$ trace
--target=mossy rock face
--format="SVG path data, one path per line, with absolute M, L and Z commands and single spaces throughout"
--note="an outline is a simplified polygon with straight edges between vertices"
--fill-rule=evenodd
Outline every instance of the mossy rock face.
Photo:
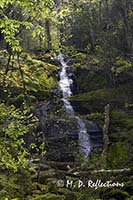
M 49 61 L 51 57 L 49 55 L 49 59 L 46 59 L 46 61 L 39 59 L 39 57 L 36 58 L 36 56 L 32 56 L 32 57 L 29 55 L 27 55 L 27 59 L 25 60 L 27 60 L 27 64 L 32 68 L 34 69 L 32 70 L 40 70 L 38 69 L 42 68 L 49 71 L 50 72 L 55 72 L 56 71 L 58 67 L 53 64 L 48 63 L 47 61 Z M 45 57 L 45 53 L 43 56 Z
M 69 97 L 69 99 L 74 106 L 75 104 L 75 109 L 77 106 L 77 110 L 81 110 L 80 112 L 90 113 L 99 111 L 99 112 L 103 111 L 104 107 L 106 104 L 110 104 L 111 105 L 111 109 L 125 109 L 125 104 L 128 103 L 127 89 L 120 87 L 121 88 L 103 89 L 102 89 L 94 91 L 87 93 L 80 94 Z M 129 92 L 130 94 L 130 98 L 132 98 L 133 87 L 131 87 Z
M 21 71 L 18 67 L 18 63 L 17 58 L 16 56 L 12 61 L 13 65 L 11 68 L 8 72 L 6 76 L 4 85 L 9 88 L 8 89 L 7 94 L 9 98 L 9 91 L 10 93 L 10 102 L 8 103 L 13 103 L 16 105 L 20 106 L 22 102 L 26 99 L 23 95 L 24 93 L 27 94 L 27 98 L 28 98 L 30 103 L 33 103 L 36 99 L 41 100 L 46 99 L 50 96 L 51 92 L 51 89 L 55 87 L 57 84 L 57 79 L 56 75 L 58 68 L 56 65 L 39 60 L 35 59 L 35 57 L 28 54 L 22 54 L 20 58 L 20 63 Z M 3 83 L 3 78 L 5 70 L 5 67 L 3 63 L 0 74 L 0 82 Z M 7 100 L 6 95 L 6 91 L 5 94 L 3 93 L 1 98 Z M 3 88 L 3 85 L 1 85 L 0 88 L 4 89 Z M 7 63 L 7 59 L 6 62 L 4 63 Z
M 48 97 L 51 90 L 57 83 L 56 74 L 57 70 L 57 66 L 44 62 L 43 62 L 39 60 L 31 58 L 33 57 L 28 56 L 27 61 L 26 60 L 27 68 L 25 65 L 25 71 L 26 77 L 25 75 L 26 88 L 29 93 L 34 93 L 34 94 L 38 99 L 41 98 L 41 100 Z

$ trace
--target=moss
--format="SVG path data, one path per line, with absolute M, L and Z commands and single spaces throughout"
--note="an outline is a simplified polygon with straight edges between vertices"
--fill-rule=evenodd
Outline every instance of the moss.
M 24 94 L 23 96 L 24 90 L 24 82 L 27 94 L 28 95 L 31 102 L 34 101 L 33 96 L 36 98 L 40 97 L 44 99 L 48 97 L 50 94 L 51 89 L 57 84 L 56 72 L 58 68 L 58 67 L 53 64 L 52 64 L 38 60 L 27 54 L 21 56 L 20 59 L 20 63 L 21 71 L 19 70 L 18 65 L 17 59 L 18 58 L 14 57 L 13 64 L 13 69 L 9 70 L 5 80 L 5 84 L 8 89 L 8 93 L 10 92 L 11 103 L 21 104 L 24 100 Z M 0 82 L 2 83 L 5 70 L 5 66 L 3 64 L 0 74 Z M 2 95 L 2 98 L 6 98 L 5 95 Z M 3 91 L 3 85 L 1 85 L 2 89 Z
M 91 92 L 78 95 L 76 95 L 70 98 L 70 100 L 78 101 L 82 101 L 97 100 L 95 99 L 102 100 L 106 100 L 108 101 L 113 98 L 117 98 L 118 96 L 119 95 L 120 95 L 120 91 L 121 91 L 123 90 L 115 89 L 101 89 L 99 90 L 98 90 Z M 124 95 L 123 92 L 121 95 Z
M 39 69 L 37 68 L 42 68 L 49 71 L 50 72 L 55 72 L 57 70 L 57 66 L 54 65 L 40 60 L 33 58 L 29 55 L 27 55 L 27 61 L 26 62 L 30 68 L 30 69 L 35 70 Z
M 79 108 L 87 109 L 86 110 L 86 111 L 91 112 L 103 111 L 105 105 L 109 103 L 111 106 L 111 108 L 120 109 L 118 108 L 124 109 L 125 107 L 125 105 L 128 101 L 127 90 L 124 85 L 124 87 L 115 88 L 109 89 L 103 89 L 92 91 L 88 93 L 86 93 L 75 95 L 71 97 L 69 97 L 69 100 L 73 103 L 78 104 Z M 133 91 L 133 87 L 129 88 L 129 92 L 131 95 Z
M 37 60 L 33 59 L 31 59 L 29 64 L 29 59 L 28 62 L 28 66 L 29 70 L 27 72 L 25 77 L 26 87 L 28 91 L 38 92 L 39 91 L 50 90 L 56 85 L 57 81 L 54 74 L 53 74 L 57 68 L 57 67 L 51 64 L 42 62 L 42 61 Z

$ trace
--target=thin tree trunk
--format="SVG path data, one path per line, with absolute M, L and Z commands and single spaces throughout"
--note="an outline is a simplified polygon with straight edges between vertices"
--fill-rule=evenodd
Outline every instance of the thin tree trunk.
M 47 38 L 48 50 L 51 50 L 52 48 L 52 42 L 50 28 L 50 21 L 47 19 L 46 18 L 45 25 Z
M 19 57 L 19 53 L 17 56 L 17 60 L 19 69 L 20 75 L 22 79 L 23 88 L 25 97 L 27 97 L 26 87 L 25 83 L 23 70 L 21 68 Z
M 109 5 L 108 0 L 105 0 L 106 8 L 107 18 L 109 22 L 110 15 L 109 17 Z
M 103 131 L 103 138 L 104 144 L 103 149 L 102 156 L 106 156 L 108 151 L 109 139 L 109 134 L 108 136 L 109 131 L 110 117 L 110 106 L 111 105 L 107 104 L 104 109 L 105 118 L 104 122 Z
M 3 80 L 3 86 L 4 86 L 7 74 L 9 70 L 10 63 L 11 59 L 11 54 L 9 54 L 8 62 L 7 63 L 4 75 Z
M 89 33 L 90 37 L 90 43 L 91 47 L 90 51 L 93 52 L 95 51 L 95 34 L 93 26 L 92 13 L 91 9 L 92 7 L 92 0 L 89 0 L 89 10 L 88 10 L 90 25 L 90 35 Z
M 99 19 L 98 17 L 99 22 L 97 23 L 99 23 L 99 27 L 101 27 L 102 14 L 102 1 L 100 1 L 99 4 Z
M 131 60 L 133 63 L 133 44 L 131 31 L 128 18 L 129 14 L 129 7 L 130 1 L 128 0 L 124 0 L 123 3 L 123 10 L 122 8 L 121 12 L 123 19 L 124 26 L 125 32 L 125 36 L 127 45 Z

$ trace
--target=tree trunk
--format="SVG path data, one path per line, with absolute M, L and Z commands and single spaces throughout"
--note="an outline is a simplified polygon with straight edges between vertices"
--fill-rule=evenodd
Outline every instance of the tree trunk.
M 93 52 L 95 51 L 95 34 L 93 26 L 92 13 L 92 9 L 91 11 L 92 5 L 92 0 L 89 0 L 89 5 L 88 3 L 89 7 L 88 13 L 89 15 L 90 29 L 90 43 L 91 47 L 90 51 Z
M 110 106 L 111 105 L 107 104 L 104 109 L 105 118 L 104 122 L 103 131 L 103 138 L 104 144 L 103 149 L 102 156 L 106 156 L 108 151 L 109 139 L 109 135 L 108 137 L 109 130 L 110 118 L 109 114 L 110 116 Z
M 110 16 L 109 13 L 109 5 L 108 0 L 105 0 L 106 8 L 106 13 L 108 21 L 109 21 Z
M 102 14 L 102 1 L 99 1 L 99 19 L 98 17 L 99 23 L 98 21 L 99 25 L 99 29 L 101 26 Z
M 11 54 L 9 54 L 8 62 L 7 63 L 5 71 L 3 78 L 3 86 L 5 86 L 5 83 L 6 77 L 8 73 L 11 59 Z
M 25 82 L 24 77 L 24 73 L 22 69 L 21 68 L 19 56 L 19 54 L 17 54 L 17 58 L 18 66 L 21 78 L 22 79 L 23 89 L 25 97 L 26 98 L 27 98 L 27 94 Z
M 133 44 L 131 31 L 128 18 L 129 16 L 129 9 L 130 1 L 128 0 L 124 0 L 123 3 L 123 10 L 122 8 L 121 12 L 123 19 L 124 27 L 125 31 L 125 35 L 127 46 L 130 56 L 132 63 L 133 61 Z
M 48 46 L 48 50 L 51 50 L 52 48 L 52 42 L 50 28 L 50 22 L 47 18 L 46 20 L 45 25 L 46 30 L 47 42 Z

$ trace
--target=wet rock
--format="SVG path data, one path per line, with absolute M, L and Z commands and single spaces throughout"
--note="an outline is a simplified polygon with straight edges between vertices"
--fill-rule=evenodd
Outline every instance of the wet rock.
M 103 138 L 102 131 L 99 127 L 95 122 L 85 120 L 86 125 L 88 134 L 89 134 L 91 142 L 92 148 L 101 147 L 102 147 L 103 143 Z
M 46 158 L 50 160 L 57 161 L 64 161 L 68 162 L 70 161 L 74 161 L 75 153 L 77 152 L 78 136 L 78 129 L 76 120 L 73 118 L 71 118 L 66 115 L 62 116 L 62 118 L 58 116 L 53 116 L 47 120 L 46 125 L 46 134 L 45 134 L 47 142 L 46 147 L 47 152 L 46 154 Z

